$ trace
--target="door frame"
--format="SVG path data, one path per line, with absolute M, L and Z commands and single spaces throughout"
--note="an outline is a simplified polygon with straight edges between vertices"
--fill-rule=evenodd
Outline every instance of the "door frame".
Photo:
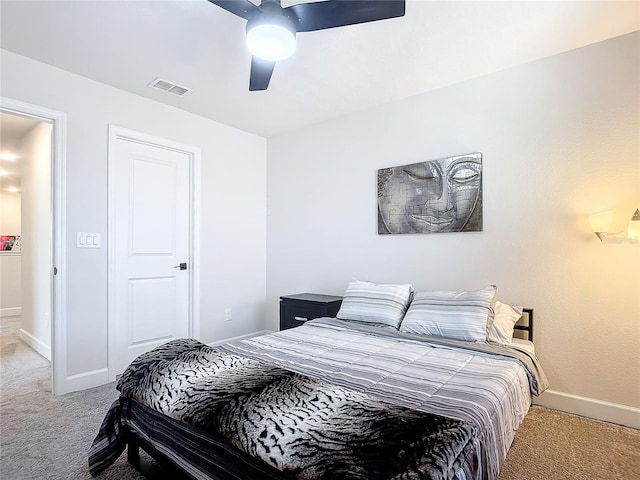
M 189 222 L 190 226 L 189 239 L 189 250 L 188 261 L 190 266 L 188 270 L 189 286 L 189 336 L 200 340 L 200 276 L 199 272 L 200 258 L 200 181 L 201 148 L 150 135 L 109 124 L 108 129 L 108 262 L 107 272 L 108 278 L 108 373 L 109 381 L 115 381 L 117 373 L 114 369 L 112 347 L 115 343 L 114 327 L 115 323 L 115 264 L 116 260 L 115 249 L 115 192 L 113 187 L 116 181 L 113 165 L 114 159 L 114 145 L 117 140 L 124 140 L 174 151 L 185 154 L 189 157 L 189 175 L 190 183 L 189 188 L 190 196 L 189 203 L 190 207 Z
M 3 112 L 25 116 L 52 123 L 51 168 L 51 210 L 52 236 L 50 240 L 52 263 L 50 267 L 51 275 L 51 303 L 50 309 L 51 315 L 51 364 L 52 394 L 59 395 L 72 391 L 68 379 L 67 363 L 66 320 L 66 182 L 66 143 L 67 121 L 66 113 L 0 96 L 0 108 Z

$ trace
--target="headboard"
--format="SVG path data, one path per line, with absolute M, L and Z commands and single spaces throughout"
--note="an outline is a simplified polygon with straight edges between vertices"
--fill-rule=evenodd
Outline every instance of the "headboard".
M 517 331 L 521 331 L 526 332 L 525 338 L 530 341 L 533 341 L 533 337 L 534 315 L 533 309 L 527 308 L 523 308 L 523 314 L 514 327 L 514 336 L 516 336 Z

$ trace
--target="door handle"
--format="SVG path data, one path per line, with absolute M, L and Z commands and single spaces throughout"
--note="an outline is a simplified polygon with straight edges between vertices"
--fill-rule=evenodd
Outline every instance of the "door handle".
M 181 263 L 178 265 L 176 265 L 171 268 L 183 270 L 187 270 L 187 263 Z

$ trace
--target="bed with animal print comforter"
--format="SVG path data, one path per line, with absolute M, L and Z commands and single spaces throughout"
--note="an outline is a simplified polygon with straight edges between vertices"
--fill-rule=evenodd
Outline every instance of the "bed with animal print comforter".
M 426 341 L 409 334 L 387 333 L 378 328 L 348 325 L 334 319 L 321 319 L 298 328 L 213 348 L 191 339 L 174 340 L 135 359 L 116 384 L 121 395 L 108 412 L 88 456 L 92 475 L 110 466 L 134 435 L 171 460 L 192 478 L 281 479 L 494 479 L 511 441 L 515 430 L 530 405 L 530 390 L 537 394 L 546 382 L 535 361 L 510 352 L 482 348 L 466 350 L 460 345 Z M 496 372 L 497 384 L 512 382 L 514 386 L 483 397 L 486 385 L 472 386 L 463 394 L 454 393 L 460 383 L 468 382 L 478 368 Z M 494 396 L 503 398 L 502 403 L 487 409 Z M 505 418 L 496 413 L 506 408 L 514 411 Z M 504 372 L 514 368 L 520 372 L 512 377 Z M 510 366 L 497 368 L 496 362 Z M 444 399 L 457 396 L 451 403 Z

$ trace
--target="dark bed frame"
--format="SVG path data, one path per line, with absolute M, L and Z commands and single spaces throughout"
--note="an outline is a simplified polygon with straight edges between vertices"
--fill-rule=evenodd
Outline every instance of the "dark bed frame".
M 515 330 L 523 331 L 527 332 L 527 340 L 533 341 L 533 337 L 534 315 L 533 309 L 527 308 L 523 308 L 523 314 L 521 318 L 514 327 Z
M 148 479 L 153 480 L 195 480 L 195 478 L 182 470 L 170 459 L 156 449 L 133 430 L 129 428 L 126 433 L 127 443 L 127 456 L 128 462 Z M 239 451 L 231 461 L 238 462 L 241 466 L 236 473 L 230 475 L 228 471 L 222 472 L 211 472 L 211 478 L 218 480 L 241 480 L 259 478 L 267 480 L 284 479 L 289 478 L 274 469 L 269 474 L 257 466 L 259 461 Z M 533 325 L 534 316 L 533 309 L 524 308 L 522 316 L 513 329 L 526 333 L 526 340 L 533 341 Z M 141 449 L 157 463 L 150 462 L 139 454 Z M 162 416 L 162 414 L 149 410 L 146 414 Z M 147 407 L 139 406 L 138 407 L 147 411 Z M 170 419 L 173 423 L 178 421 Z
M 128 435 L 127 452 L 127 456 L 128 462 L 148 479 L 153 480 L 173 480 L 189 479 L 193 478 L 176 468 L 173 463 L 149 444 L 130 432 Z M 157 462 L 157 464 L 150 462 L 140 454 L 140 448 Z

